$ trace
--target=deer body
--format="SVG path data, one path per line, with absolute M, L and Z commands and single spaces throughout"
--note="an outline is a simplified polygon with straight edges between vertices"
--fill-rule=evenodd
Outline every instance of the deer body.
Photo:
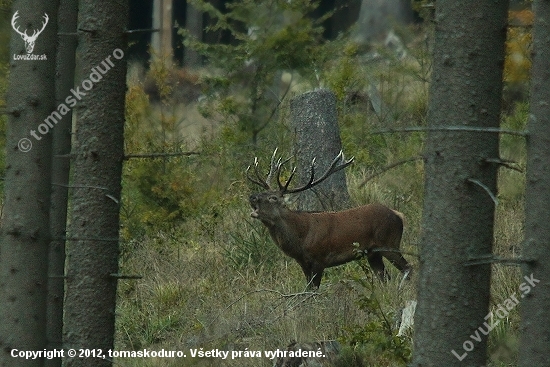
M 253 209 L 252 217 L 260 220 L 268 229 L 273 240 L 284 253 L 297 261 L 305 274 L 308 285 L 319 287 L 324 269 L 349 262 L 357 258 L 357 250 L 362 250 L 367 256 L 369 263 L 380 278 L 386 277 L 382 256 L 386 257 L 395 266 L 404 273 L 409 270 L 409 265 L 398 251 L 403 231 L 402 215 L 380 204 L 372 204 L 338 212 L 313 212 L 295 211 L 288 209 L 284 203 L 283 196 L 276 192 L 252 194 L 249 201 Z M 386 251 L 373 252 L 375 248 L 393 249 L 397 252 Z

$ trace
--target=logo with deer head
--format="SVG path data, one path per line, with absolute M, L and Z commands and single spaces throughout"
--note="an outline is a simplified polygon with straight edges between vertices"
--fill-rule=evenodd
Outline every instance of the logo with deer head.
M 45 28 L 48 23 L 49 19 L 48 15 L 45 12 L 43 17 L 44 19 L 41 30 L 33 30 L 32 36 L 27 34 L 27 29 L 23 32 L 19 30 L 19 26 L 16 25 L 16 20 L 19 18 L 18 11 L 16 11 L 13 16 L 11 22 L 12 28 L 21 36 L 24 41 L 27 54 L 31 54 L 33 52 L 36 40 Z

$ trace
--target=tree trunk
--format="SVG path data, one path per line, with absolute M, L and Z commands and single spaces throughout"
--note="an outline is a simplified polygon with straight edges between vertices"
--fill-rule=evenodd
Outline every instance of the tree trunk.
M 76 90 L 86 94 L 77 106 L 78 119 L 72 155 L 74 159 L 72 195 L 67 243 L 67 270 L 64 321 L 64 348 L 99 350 L 108 358 L 65 358 L 63 366 L 112 366 L 112 359 L 105 353 L 114 346 L 115 316 L 119 248 L 118 244 L 119 228 L 119 218 L 122 164 L 124 155 L 123 146 L 126 64 L 123 51 L 126 47 L 126 27 L 128 19 L 128 5 L 126 1 L 107 2 L 99 0 L 90 1 L 81 0 L 79 4 L 79 25 L 78 68 L 83 80 L 77 84 Z
M 523 258 L 530 260 L 523 268 L 524 276 L 532 280 L 525 282 L 530 292 L 522 294 L 521 317 L 521 329 L 519 367 L 530 367 L 547 366 L 550 349 L 550 287 L 550 223 L 548 219 L 550 200 L 550 171 L 548 171 L 548 163 L 550 159 L 550 86 L 548 82 L 550 75 L 550 2 L 541 0 L 534 0 L 533 5 L 535 19 L 533 31 L 534 37 L 530 108 L 530 119 L 528 125 L 529 137 L 527 141 L 527 166 L 525 212 L 525 236 Z
M 489 264 L 466 266 L 467 261 L 492 254 L 494 207 L 492 195 L 496 197 L 497 165 L 489 162 L 499 157 L 498 134 L 486 132 L 452 131 L 428 132 L 425 151 L 425 191 L 419 261 L 418 305 L 416 309 L 413 367 L 448 366 L 482 366 L 486 364 L 486 347 L 487 343 L 485 317 L 488 313 L 491 269 Z M 461 127 L 498 128 L 500 119 L 504 46 L 507 17 L 507 3 L 484 0 L 454 1 L 437 1 L 432 82 L 430 92 L 428 122 L 429 128 Z
M 363 0 L 361 6 L 357 23 L 353 36 L 355 41 L 361 43 L 367 43 L 382 36 L 398 24 L 402 25 L 411 22 L 413 18 L 413 14 L 410 0 Z
M 152 33 L 151 46 L 154 52 L 154 57 L 159 58 L 168 66 L 172 65 L 173 52 L 172 47 L 172 0 L 153 0 L 153 29 L 157 29 L 160 31 Z
M 203 16 L 202 12 L 194 6 L 188 1 L 186 7 L 186 28 L 189 32 L 191 36 L 197 40 L 197 41 L 202 42 L 203 38 Z M 189 47 L 185 47 L 184 51 L 183 62 L 184 66 L 192 68 L 200 67 L 202 64 L 202 56 L 197 52 Z
M 330 39 L 335 39 L 341 34 L 348 31 L 350 27 L 354 25 L 358 20 L 362 1 L 360 0 L 334 0 L 334 15 L 327 21 L 329 24 L 329 30 L 328 35 Z
M 315 158 L 315 168 L 316 176 L 322 175 L 342 149 L 336 107 L 336 98 L 330 90 L 316 90 L 298 96 L 292 99 L 290 103 L 291 123 L 296 135 L 296 145 L 295 149 L 297 172 L 296 181 L 303 185 L 309 179 L 312 159 Z M 350 201 L 345 174 L 342 170 L 335 173 L 314 188 L 298 194 L 297 207 L 302 210 L 337 210 L 349 207 Z
M 12 349 L 41 351 L 46 348 L 47 261 L 50 236 L 49 228 L 51 144 L 50 128 L 45 119 L 55 110 L 54 83 L 57 36 L 57 1 L 38 2 L 26 0 L 15 0 L 12 7 L 14 14 L 12 19 L 19 31 L 30 35 L 41 29 L 45 21 L 45 13 L 49 19 L 32 48 L 22 40 L 22 36 L 11 30 L 10 53 L 10 71 L 7 98 L 8 126 L 6 149 L 5 197 L 0 230 L 0 366 L 43 366 L 44 358 L 32 360 L 11 357 Z M 25 56 L 41 58 L 44 54 L 47 59 L 39 60 L 21 60 Z
M 48 262 L 48 273 L 47 336 L 49 349 L 62 349 L 63 311 L 65 263 L 65 245 L 68 193 L 70 162 L 72 119 L 72 111 L 68 111 L 60 120 L 53 131 L 51 204 L 50 209 L 50 229 L 52 237 L 50 244 Z M 69 36 L 61 35 L 58 46 L 56 64 L 56 104 L 62 103 L 69 94 L 74 85 L 75 55 L 77 40 L 75 36 Z M 59 34 L 76 33 L 78 11 L 78 0 L 60 0 L 58 19 L 63 20 L 58 23 Z M 61 358 L 45 359 L 45 367 L 54 367 L 61 366 Z

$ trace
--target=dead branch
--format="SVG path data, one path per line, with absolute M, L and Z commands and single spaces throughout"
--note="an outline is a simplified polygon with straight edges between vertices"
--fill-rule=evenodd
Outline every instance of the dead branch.
M 532 259 L 527 259 L 519 257 L 517 258 L 506 258 L 495 256 L 491 254 L 490 255 L 482 256 L 475 258 L 471 258 L 464 263 L 463 266 L 474 266 L 488 264 L 500 264 L 508 266 L 519 266 L 523 264 L 533 263 L 535 261 Z
M 207 326 L 214 324 L 225 312 L 244 299 L 253 294 L 266 292 L 267 293 L 274 293 L 278 295 L 282 298 L 295 298 L 299 296 L 306 296 L 307 299 L 316 295 L 320 295 L 323 293 L 321 292 L 307 291 L 295 293 L 287 294 L 281 292 L 276 290 L 270 289 L 257 289 L 246 293 L 241 296 L 226 306 L 222 312 L 221 312 L 215 317 L 210 322 Z
M 103 242 L 118 242 L 121 240 L 118 238 L 110 238 L 90 237 L 67 237 L 61 236 L 63 237 L 58 237 L 52 238 L 52 240 L 65 241 L 84 241 Z
M 141 279 L 144 277 L 140 275 L 127 275 L 115 273 L 109 274 L 110 277 L 117 279 Z
M 92 189 L 96 189 L 106 191 L 110 190 L 106 187 L 97 186 L 85 185 L 70 185 L 58 183 L 53 183 L 50 185 L 55 186 L 56 186 L 73 189 L 78 188 Z
M 409 127 L 393 129 L 389 129 L 377 130 L 370 132 L 370 134 L 384 134 L 389 133 L 412 132 L 432 132 L 445 131 L 468 132 L 480 132 L 489 133 L 506 134 L 519 136 L 526 137 L 529 135 L 529 132 L 525 130 L 522 131 L 518 130 L 502 129 L 498 128 L 484 127 L 455 126 L 443 126 L 441 127 Z
M 390 248 L 389 248 L 378 247 L 368 251 L 377 252 L 393 252 L 415 257 L 419 257 L 420 256 L 416 253 L 403 251 L 397 250 Z M 357 250 L 358 253 L 363 253 L 365 256 L 367 253 L 367 251 L 365 251 Z
M 137 33 L 149 33 L 158 32 L 161 30 L 157 28 L 151 28 L 149 29 L 138 29 L 128 30 L 124 33 L 130 34 Z
M 490 196 L 496 207 L 498 204 L 498 200 L 497 198 L 489 188 L 484 184 L 478 180 L 476 179 L 468 178 L 467 181 L 479 186 L 480 187 Z
M 164 157 L 185 156 L 198 155 L 201 153 L 199 152 L 189 151 L 191 152 L 184 152 L 162 153 L 143 153 L 127 154 L 124 156 L 124 160 L 126 160 L 134 158 L 160 158 Z
M 362 188 L 365 184 L 374 178 L 391 169 L 403 164 L 408 163 L 414 161 L 421 160 L 424 158 L 421 156 L 415 156 L 415 157 L 404 159 L 393 163 L 372 174 L 365 179 L 363 181 L 358 187 L 358 188 Z
M 516 162 L 511 160 L 507 160 L 499 158 L 489 158 L 484 160 L 485 162 L 497 164 L 509 169 L 517 171 L 521 173 L 525 173 L 522 169 L 512 165 L 513 164 L 519 164 Z

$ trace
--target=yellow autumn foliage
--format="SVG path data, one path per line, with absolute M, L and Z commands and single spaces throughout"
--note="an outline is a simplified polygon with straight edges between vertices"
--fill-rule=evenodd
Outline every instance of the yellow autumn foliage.
M 504 81 L 510 83 L 521 83 L 529 80 L 531 67 L 531 55 L 532 34 L 531 30 L 534 18 L 533 12 L 527 9 L 519 11 L 509 11 L 509 24 L 506 45 L 506 55 L 504 67 Z

